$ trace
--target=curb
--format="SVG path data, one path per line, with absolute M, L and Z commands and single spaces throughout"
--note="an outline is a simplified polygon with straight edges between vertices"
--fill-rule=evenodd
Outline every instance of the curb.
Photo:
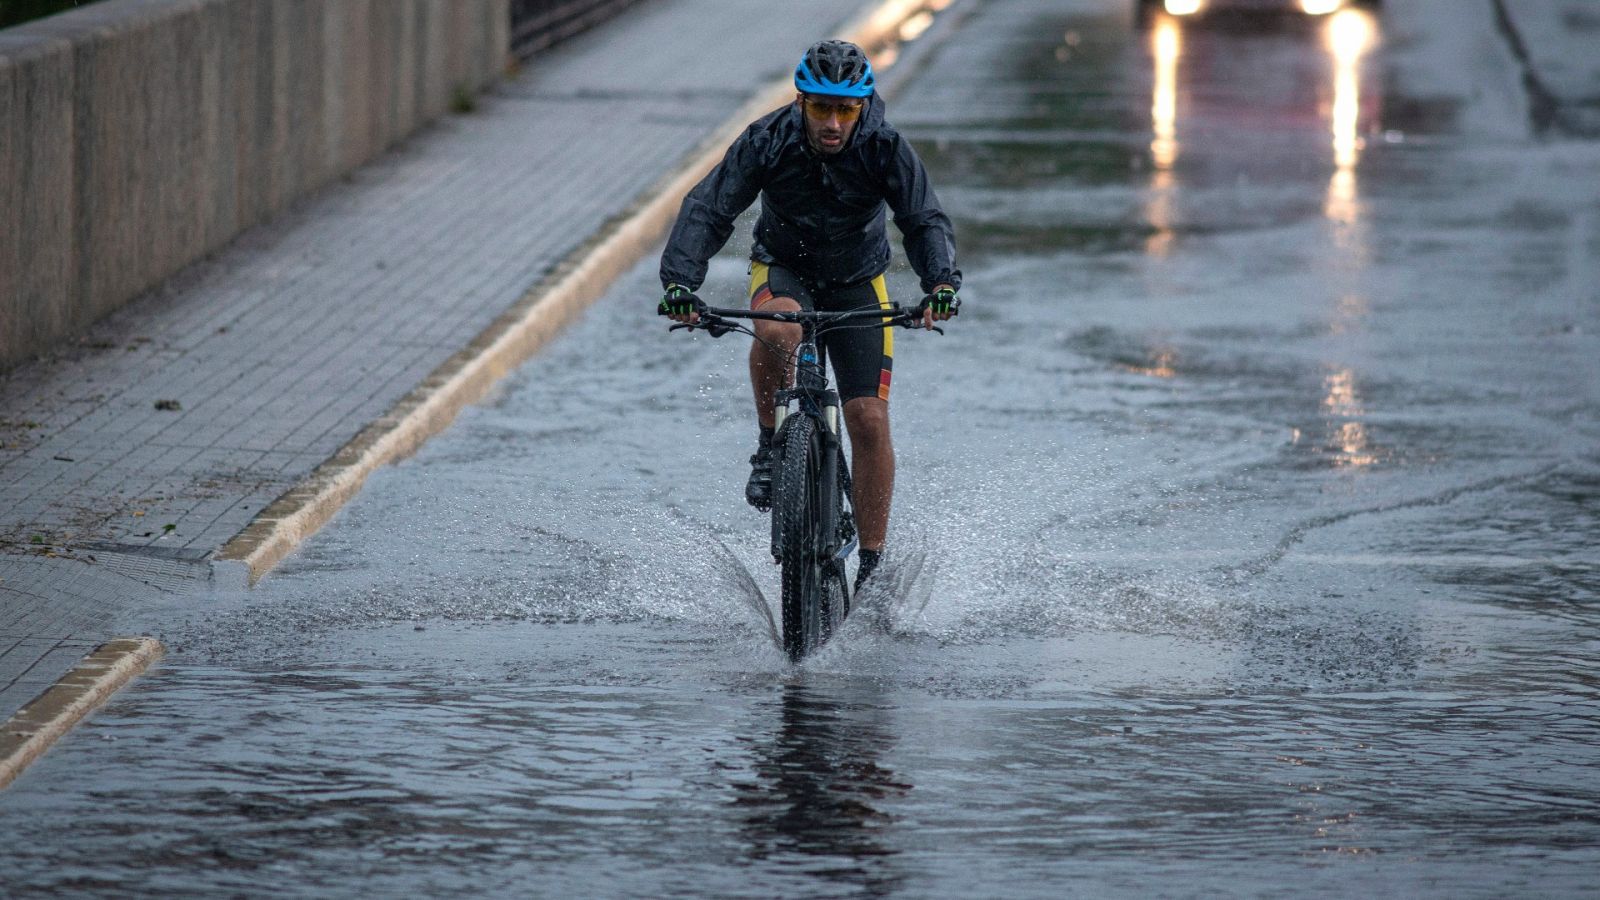
M 300 483 L 262 510 L 249 525 L 219 550 L 213 560 L 213 581 L 220 587 L 250 587 L 324 525 L 359 492 L 367 477 L 380 466 L 404 459 L 450 425 L 460 410 L 484 397 L 493 385 L 524 362 L 607 290 L 612 282 L 645 255 L 670 227 L 682 198 L 721 158 L 728 144 L 755 118 L 784 103 L 794 88 L 787 77 L 758 90 L 731 118 L 715 129 L 674 173 L 669 174 L 559 264 L 472 341 L 435 370 L 392 409 L 363 430 Z M 872 51 L 892 41 L 901 23 L 915 14 L 944 8 L 949 0 L 885 0 L 842 28 L 841 36 Z
M 0 726 L 0 789 L 5 788 L 58 739 L 123 686 L 162 656 L 165 647 L 153 637 L 135 637 L 109 641 L 90 653 L 68 673 Z

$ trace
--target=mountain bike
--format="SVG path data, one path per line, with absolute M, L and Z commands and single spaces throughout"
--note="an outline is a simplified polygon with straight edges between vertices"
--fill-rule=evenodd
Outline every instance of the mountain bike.
M 841 406 L 838 393 L 828 388 L 825 353 L 819 352 L 818 338 L 831 331 L 844 328 L 921 327 L 926 300 L 922 306 L 832 311 L 772 311 L 714 308 L 697 303 L 698 324 L 675 323 L 670 331 L 702 329 L 715 338 L 736 330 L 761 341 L 752 329 L 737 320 L 767 320 L 801 325 L 802 336 L 794 352 L 794 387 L 778 392 L 775 399 L 775 433 L 772 445 L 774 465 L 771 516 L 771 554 L 781 567 L 782 649 L 796 662 L 826 642 L 841 626 L 853 600 L 845 564 L 857 546 L 856 527 L 850 502 L 852 485 L 841 438 Z

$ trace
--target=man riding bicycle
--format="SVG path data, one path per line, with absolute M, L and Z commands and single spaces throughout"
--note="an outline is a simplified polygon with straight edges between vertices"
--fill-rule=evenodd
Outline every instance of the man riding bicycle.
M 795 71 L 796 101 L 753 122 L 731 145 L 721 163 L 686 196 L 661 260 L 662 311 L 681 323 L 697 323 L 700 304 L 694 293 L 704 281 L 709 261 L 729 239 L 735 219 L 760 196 L 762 204 L 751 255 L 749 292 L 752 308 L 774 311 L 889 308 L 883 274 L 890 261 L 885 209 L 892 211 L 910 262 L 929 298 L 922 325 L 930 327 L 953 316 L 962 273 L 955 267 L 953 231 L 914 149 L 884 118 L 884 102 L 875 92 L 873 70 L 862 49 L 851 43 L 829 39 L 809 47 Z M 841 329 L 827 334 L 820 342 L 834 369 L 852 449 L 853 506 L 861 540 L 857 589 L 878 564 L 886 537 L 895 468 L 888 413 L 894 339 L 889 329 Z M 761 510 L 771 506 L 774 398 L 791 379 L 793 353 L 802 336 L 799 324 L 757 321 L 749 363 L 760 431 L 745 498 Z

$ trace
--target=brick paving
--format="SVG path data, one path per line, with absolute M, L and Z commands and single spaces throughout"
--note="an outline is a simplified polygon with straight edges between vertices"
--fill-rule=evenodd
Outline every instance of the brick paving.
M 6 718 L 40 693 L 107 637 L 109 620 L 127 603 L 152 595 L 158 588 L 85 559 L 33 558 L 11 555 L 0 557 L 0 711 Z
M 654 0 L 541 55 L 485 97 L 474 113 L 451 117 L 314 197 L 99 324 L 73 346 L 11 372 L 0 383 L 0 717 L 8 717 L 109 633 L 117 612 L 155 593 L 204 588 L 209 556 L 513 304 L 525 290 L 682 161 L 757 88 L 787 73 L 797 52 L 871 5 L 861 0 L 764 5 L 755 17 L 741 0 Z M 715 56 L 716 65 L 686 62 L 677 48 L 693 45 Z

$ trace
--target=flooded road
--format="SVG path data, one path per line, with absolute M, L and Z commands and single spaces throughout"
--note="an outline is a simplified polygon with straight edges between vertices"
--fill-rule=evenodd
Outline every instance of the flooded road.
M 7 892 L 658 894 L 784 896 L 1281 895 L 1285 889 L 1450 896 L 1591 893 L 1600 859 L 1600 456 L 1600 146 L 1532 137 L 1509 61 L 1465 49 L 1493 45 L 1493 18 L 1439 3 L 1269 27 L 1154 20 L 1142 31 L 1122 3 L 993 1 L 953 6 L 890 104 L 890 119 L 922 148 L 960 238 L 968 304 L 948 335 L 898 334 L 895 403 L 900 475 L 886 571 L 837 640 L 800 668 L 786 664 L 771 635 L 777 578 L 741 489 L 753 438 L 742 342 L 668 334 L 654 315 L 654 260 L 637 267 L 575 327 L 412 460 L 374 476 L 362 496 L 251 595 L 174 599 L 126 623 L 168 641 L 169 659 L 80 728 L 0 797 L 0 866 Z M 744 230 L 712 268 L 710 299 L 731 306 L 743 287 Z M 916 287 L 902 265 L 890 288 L 910 300 Z

